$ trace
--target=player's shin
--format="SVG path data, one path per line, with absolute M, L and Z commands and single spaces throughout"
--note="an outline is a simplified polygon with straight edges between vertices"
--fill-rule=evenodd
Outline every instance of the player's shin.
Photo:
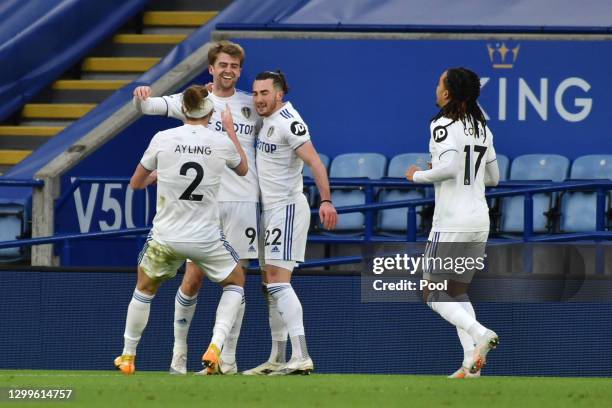
M 243 319 L 245 311 L 245 300 L 243 295 L 243 298 L 241 304 L 239 308 L 233 325 L 225 341 L 224 348 L 223 346 L 221 357 L 222 362 L 228 366 L 235 366 L 236 362 L 236 351 L 238 340 L 240 333 Z
M 187 353 L 187 339 L 188 333 L 195 311 L 197 304 L 197 294 L 194 296 L 189 296 L 183 293 L 179 287 L 175 299 L 174 328 L 174 343 L 173 354 Z
M 268 306 L 269 316 L 269 323 L 271 334 L 271 352 L 268 361 L 272 363 L 277 363 L 282 364 L 286 362 L 286 351 L 288 331 L 281 315 L 279 312 L 276 299 L 268 293 L 267 285 L 264 283 L 262 288 L 265 295 Z
M 457 331 L 463 350 L 463 354 L 464 356 L 462 364 L 463 367 L 468 367 L 471 362 L 472 357 L 474 352 L 475 344 L 474 340 L 471 335 L 464 330 L 457 327 Z M 455 296 L 455 300 L 473 317 L 475 318 L 475 312 L 473 307 L 467 294 L 463 294 L 461 295 Z
M 276 301 L 279 313 L 289 333 L 292 346 L 292 360 L 303 360 L 309 358 L 305 337 L 303 321 L 303 313 L 302 306 L 297 296 L 290 283 L 275 283 L 267 285 L 268 291 Z
M 440 291 L 430 293 L 427 299 L 427 305 L 447 321 L 457 327 L 465 331 L 474 339 L 478 339 L 486 333 L 487 329 L 483 326 L 462 307 L 461 304 L 445 292 Z
M 223 288 L 223 292 L 217 309 L 215 324 L 213 330 L 213 335 L 211 343 L 215 344 L 221 349 L 235 321 L 243 300 L 244 295 L 244 291 L 242 287 L 235 285 L 228 285 Z
M 135 288 L 132 299 L 129 304 L 127 313 L 125 330 L 124 335 L 124 344 L 123 355 L 135 355 L 137 346 L 141 338 L 143 332 L 147 325 L 150 311 L 150 304 L 155 295 L 148 295 Z

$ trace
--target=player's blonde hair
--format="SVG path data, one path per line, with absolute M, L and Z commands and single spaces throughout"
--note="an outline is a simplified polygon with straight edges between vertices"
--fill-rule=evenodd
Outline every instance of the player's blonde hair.
M 208 57 L 209 65 L 214 65 L 220 53 L 224 53 L 239 59 L 241 68 L 245 57 L 245 52 L 243 48 L 238 44 L 227 40 L 223 40 L 215 43 L 210 49 L 208 53 Z
M 192 85 L 183 92 L 183 108 L 188 119 L 200 119 L 211 114 L 213 109 L 213 104 L 211 100 L 206 97 L 210 94 L 209 93 L 205 86 L 197 85 Z

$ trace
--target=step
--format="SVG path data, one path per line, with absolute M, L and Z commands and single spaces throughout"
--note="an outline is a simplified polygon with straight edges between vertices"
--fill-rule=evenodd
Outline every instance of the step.
M 95 107 L 95 104 L 27 104 L 23 106 L 22 117 L 31 119 L 36 118 L 71 119 L 77 119 L 83 116 Z
M 60 126 L 0 126 L 0 136 L 53 136 L 61 131 L 66 127 Z
M 155 26 L 202 26 L 215 17 L 218 13 L 214 11 L 150 11 L 144 13 L 143 20 L 144 25 Z
M 30 150 L 0 150 L 0 165 L 13 165 L 18 163 L 33 152 Z
M 182 34 L 120 34 L 113 37 L 113 42 L 117 44 L 178 44 L 186 39 L 188 35 Z
M 167 35 L 185 35 L 189 36 L 195 31 L 197 30 L 197 27 L 190 27 L 168 26 L 146 26 L 141 30 L 144 34 Z
M 158 10 L 162 11 L 173 10 L 201 10 L 205 11 L 216 10 L 221 10 L 228 6 L 231 2 L 231 0 L 205 0 L 207 1 L 199 0 L 149 0 L 147 7 L 148 10 Z
M 144 72 L 148 70 L 159 62 L 161 58 L 153 58 L 139 57 L 135 58 L 123 57 L 119 57 L 115 58 L 111 57 L 92 57 L 85 59 L 82 65 L 82 70 L 88 72 Z
M 57 90 L 117 90 L 131 82 L 127 80 L 58 80 L 52 84 L 52 89 Z

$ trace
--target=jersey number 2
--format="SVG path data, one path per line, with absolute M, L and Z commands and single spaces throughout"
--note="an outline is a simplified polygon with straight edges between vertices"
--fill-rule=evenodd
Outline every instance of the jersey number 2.
M 471 185 L 471 177 L 470 173 L 471 169 L 471 158 L 470 145 L 466 145 L 464 149 L 465 155 L 464 185 Z M 474 178 L 476 178 L 477 173 L 487 148 L 486 146 L 480 146 L 477 145 L 473 146 L 474 150 L 478 155 L 475 165 Z
M 204 175 L 204 171 L 202 167 L 199 163 L 193 162 L 185 162 L 180 169 L 180 175 L 185 176 L 190 168 L 196 170 L 196 176 L 192 182 L 182 194 L 179 198 L 180 200 L 197 201 L 202 201 L 204 195 L 196 194 L 192 194 L 194 190 L 198 187 L 202 180 Z

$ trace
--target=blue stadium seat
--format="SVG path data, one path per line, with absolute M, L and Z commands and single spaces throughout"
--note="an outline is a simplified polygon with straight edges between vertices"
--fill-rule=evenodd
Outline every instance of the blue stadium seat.
M 9 241 L 19 239 L 24 232 L 24 225 L 23 221 L 24 217 L 23 211 L 23 207 L 18 205 L 2 205 L 0 208 L 0 241 Z M 21 248 L 17 247 L 18 248 L 12 248 L 0 249 L 0 263 L 5 262 L 13 262 L 23 258 L 23 253 Z
M 351 153 L 347 154 L 342 154 L 334 158 L 331 165 L 329 174 L 331 178 L 337 178 L 366 177 L 372 179 L 379 179 L 385 176 L 387 160 L 385 156 L 377 153 Z M 332 200 L 337 207 L 352 205 L 359 205 L 365 203 L 365 194 L 362 190 L 340 189 L 335 189 L 332 193 Z M 348 214 L 341 214 L 335 231 L 355 231 L 363 229 L 365 217 L 363 213 L 352 213 Z
M 587 155 L 576 158 L 572 165 L 570 179 L 612 179 L 612 155 Z
M 568 174 L 569 166 L 569 159 L 561 155 L 549 154 L 530 154 L 517 157 L 513 160 L 511 169 L 510 180 L 551 180 L 556 182 L 560 182 L 565 180 Z
M 404 178 L 406 170 L 412 165 L 416 165 L 425 170 L 427 169 L 428 164 L 430 161 L 430 153 L 405 153 L 394 156 L 389 163 L 389 167 L 387 173 L 387 177 L 397 177 Z
M 412 165 L 416 165 L 423 169 L 427 169 L 430 158 L 430 153 L 406 153 L 395 156 L 391 159 L 387 173 L 387 177 L 393 177 L 404 178 L 406 170 Z M 406 231 L 407 227 L 407 208 L 399 208 L 379 212 L 378 228 L 383 231 L 397 233 Z M 380 192 L 379 202 L 389 202 L 423 198 L 425 194 L 423 189 L 413 189 L 407 190 L 391 189 Z M 421 222 L 421 217 L 417 213 L 417 227 Z
M 596 212 L 597 198 L 595 192 L 568 192 L 563 194 L 561 210 L 562 211 L 561 224 L 561 230 L 564 232 L 577 232 L 594 231 L 596 228 Z M 612 179 L 612 155 L 588 155 L 577 158 L 572 165 L 570 179 Z M 608 194 L 606 202 L 606 210 L 610 205 L 610 198 Z
M 500 180 L 501 181 L 506 181 L 508 176 L 509 162 L 509 158 L 506 156 L 502 154 L 498 154 L 496 155 L 499 168 Z
M 335 207 L 349 206 L 354 205 L 361 205 L 365 204 L 365 192 L 358 190 L 337 190 L 332 192 L 332 199 Z M 365 217 L 363 213 L 348 213 L 339 215 L 338 222 L 335 231 L 346 232 L 351 231 L 355 232 L 363 229 L 364 227 Z
M 569 160 L 565 157 L 558 155 L 533 154 L 516 157 L 512 163 L 510 177 L 511 180 L 550 180 L 558 182 L 565 180 L 567 176 L 569 168 Z M 503 214 L 502 219 L 501 232 L 512 233 L 519 233 L 523 231 L 524 222 L 523 207 L 524 200 L 522 196 L 518 196 L 503 199 Z M 550 210 L 554 195 L 546 194 L 538 194 L 533 196 L 533 228 L 534 232 L 547 232 L 547 219 L 544 213 Z
M 367 177 L 371 179 L 379 179 L 384 177 L 386 168 L 387 160 L 384 155 L 376 153 L 350 153 L 339 155 L 332 160 L 330 171 L 330 177 L 334 178 L 351 177 Z

